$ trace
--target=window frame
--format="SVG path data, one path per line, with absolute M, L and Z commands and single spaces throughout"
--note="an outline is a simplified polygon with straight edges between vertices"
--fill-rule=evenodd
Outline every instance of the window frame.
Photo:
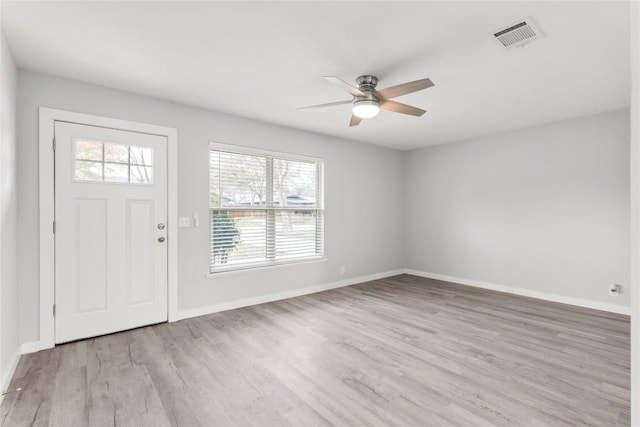
M 208 210 L 209 236 L 209 271 L 206 277 L 212 277 L 218 274 L 228 272 L 250 270 L 293 264 L 306 263 L 325 260 L 324 223 L 324 159 L 322 158 L 254 148 L 211 141 L 208 148 L 208 161 L 211 162 L 211 151 L 222 151 L 242 155 L 266 157 L 265 184 L 267 198 L 264 206 L 223 206 L 221 196 L 217 207 L 212 205 L 210 200 L 211 192 L 211 167 L 209 162 L 209 206 Z M 224 211 L 264 211 L 266 216 L 265 248 L 266 261 L 214 266 L 211 260 L 213 248 L 213 233 L 212 214 L 213 210 Z M 316 203 L 313 207 L 285 206 L 275 206 L 274 202 L 273 179 L 274 159 L 312 163 L 316 165 Z M 316 224 L 316 240 L 315 244 L 317 249 L 315 255 L 302 256 L 284 259 L 275 259 L 276 249 L 276 225 L 275 220 L 277 212 L 286 210 L 315 212 Z M 218 179 L 222 181 L 222 174 Z

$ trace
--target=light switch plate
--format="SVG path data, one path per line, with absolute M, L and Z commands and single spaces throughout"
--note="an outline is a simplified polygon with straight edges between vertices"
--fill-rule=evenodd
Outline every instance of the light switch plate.
M 179 227 L 190 227 L 191 225 L 191 219 L 188 217 L 179 217 Z

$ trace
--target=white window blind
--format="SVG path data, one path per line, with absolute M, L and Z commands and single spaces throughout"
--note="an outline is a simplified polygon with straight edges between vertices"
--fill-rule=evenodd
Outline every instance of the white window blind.
M 210 143 L 210 273 L 226 270 L 247 268 L 323 257 L 323 162 L 318 159 L 250 149 L 240 147 Z

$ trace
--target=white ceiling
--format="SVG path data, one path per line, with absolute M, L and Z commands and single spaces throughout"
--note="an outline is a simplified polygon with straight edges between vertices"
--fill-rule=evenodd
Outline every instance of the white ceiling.
M 557 120 L 627 107 L 630 101 L 628 2 L 484 2 L 2 2 L 2 26 L 17 62 L 20 67 L 292 127 L 400 149 L 407 149 L 464 139 Z M 395 99 L 429 110 L 421 119 L 383 111 L 374 119 L 364 120 L 360 126 L 349 129 L 350 105 L 297 112 L 297 107 L 351 98 L 339 88 L 328 83 L 321 76 L 334 75 L 351 82 L 360 74 L 375 74 L 381 88 L 429 76 L 436 87 Z M 531 15 L 546 37 L 523 48 L 505 52 L 490 36 L 491 31 Z

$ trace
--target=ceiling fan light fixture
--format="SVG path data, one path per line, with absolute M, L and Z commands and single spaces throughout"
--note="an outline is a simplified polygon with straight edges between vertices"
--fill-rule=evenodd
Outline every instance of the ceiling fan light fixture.
M 434 86 L 433 82 L 428 78 L 407 82 L 379 90 L 376 89 L 378 81 L 377 77 L 370 75 L 361 75 L 356 80 L 356 87 L 334 76 L 324 76 L 327 81 L 341 87 L 352 96 L 351 100 L 339 101 L 299 108 L 301 110 L 320 108 L 347 104 L 352 103 L 352 113 L 349 127 L 358 126 L 362 120 L 374 117 L 378 114 L 381 107 L 387 111 L 419 117 L 426 113 L 426 110 L 390 100 L 397 97 L 426 89 Z
M 366 99 L 360 100 L 354 102 L 352 110 L 353 114 L 358 117 L 364 119 L 375 117 L 379 112 L 380 108 L 379 101 L 372 99 Z

